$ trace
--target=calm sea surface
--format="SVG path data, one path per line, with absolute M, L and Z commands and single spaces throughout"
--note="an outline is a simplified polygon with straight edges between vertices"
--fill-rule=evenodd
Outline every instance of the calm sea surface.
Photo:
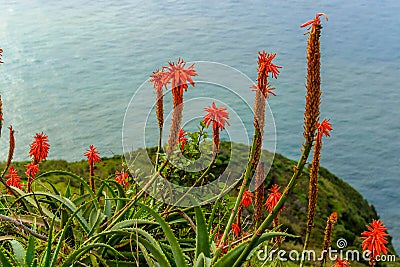
M 396 0 L 366 1 L 331 1 L 317 4 L 313 1 L 215 1 L 148 1 L 106 0 L 90 1 L 0 0 L 0 45 L 4 50 L 4 65 L 0 67 L 0 90 L 4 103 L 5 126 L 12 124 L 16 131 L 16 160 L 27 160 L 29 145 L 35 133 L 45 131 L 51 143 L 50 159 L 81 160 L 89 144 L 95 144 L 104 156 L 122 153 L 121 135 L 124 112 L 135 90 L 147 79 L 149 74 L 167 62 L 181 57 L 188 61 L 204 60 L 220 62 L 238 69 L 255 81 L 257 51 L 264 49 L 270 52 L 277 52 L 276 64 L 283 66 L 279 79 L 271 82 L 277 89 L 278 96 L 269 100 L 277 126 L 277 151 L 297 160 L 301 142 L 306 70 L 305 49 L 307 35 L 298 26 L 319 12 L 325 12 L 329 18 L 322 31 L 322 80 L 323 88 L 322 117 L 330 118 L 334 128 L 331 138 L 325 140 L 322 164 L 361 192 L 377 209 L 393 237 L 396 248 L 400 250 L 400 142 L 399 138 L 400 124 L 400 35 L 399 24 L 400 2 Z M 3 129 L 0 156 L 4 161 L 7 151 L 7 130 Z

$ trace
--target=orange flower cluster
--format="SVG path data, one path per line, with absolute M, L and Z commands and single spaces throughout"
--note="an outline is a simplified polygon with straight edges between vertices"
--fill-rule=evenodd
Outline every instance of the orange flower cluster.
M 270 190 L 269 188 L 269 193 L 265 205 L 268 211 L 271 213 L 277 204 L 280 199 L 282 195 L 280 192 L 281 187 L 276 184 L 274 184 Z M 281 212 L 283 208 L 279 211 L 280 212 Z
M 194 82 L 191 77 L 198 75 L 194 69 L 194 64 L 185 69 L 186 62 L 179 58 L 176 64 L 173 62 L 168 62 L 169 66 L 164 66 L 163 69 L 164 74 L 163 77 L 163 84 L 168 84 L 171 80 L 172 92 L 174 100 L 174 108 L 178 105 L 183 103 L 183 94 L 184 90 L 187 91 L 189 82 L 194 87 Z
M 32 178 L 33 180 L 38 172 L 39 174 L 39 164 L 35 164 L 33 161 L 28 164 L 23 166 L 26 168 L 26 172 L 25 173 L 27 176 Z
M 25 174 L 27 175 L 28 179 L 27 188 L 27 192 L 31 192 L 31 184 L 36 175 L 39 171 L 39 163 L 47 159 L 48 154 L 50 146 L 48 139 L 48 136 L 42 132 L 43 133 L 37 133 L 34 137 L 34 141 L 31 143 L 30 148 L 29 156 L 33 158 L 30 164 L 25 165 L 26 170 Z
M 15 170 L 13 166 L 10 166 L 8 174 L 5 175 L 5 178 L 9 178 L 6 181 L 7 185 L 12 186 L 17 188 L 22 189 L 21 178 L 18 174 L 17 170 Z M 10 191 L 8 191 L 8 194 L 12 194 L 12 192 Z
M 121 172 L 117 171 L 115 173 L 115 181 L 117 182 L 126 189 L 129 185 L 129 183 L 127 181 L 128 177 L 129 179 L 129 174 L 124 171 L 126 170 L 122 169 Z
M 158 70 L 157 70 L 150 75 L 151 79 L 150 78 L 149 82 L 153 82 L 154 86 L 155 89 L 159 91 L 163 90 L 161 89 L 167 84 L 164 82 L 164 78 L 166 73 Z
M 204 122 L 208 128 L 212 121 L 213 132 L 213 136 L 214 142 L 213 140 L 214 153 L 217 153 L 219 149 L 220 142 L 219 135 L 220 130 L 226 129 L 225 128 L 225 124 L 229 124 L 226 119 L 229 119 L 229 115 L 227 111 L 226 113 L 226 108 L 224 107 L 217 108 L 216 104 L 213 102 L 211 107 L 207 107 L 203 109 L 208 113 L 204 116 Z
M 273 74 L 272 75 L 272 77 L 277 78 L 277 76 L 279 73 L 279 68 L 283 68 L 280 66 L 278 66 L 272 63 L 272 60 L 275 58 L 276 54 L 271 54 L 267 53 L 264 51 L 260 52 L 259 51 L 258 62 L 258 66 L 259 64 L 258 71 L 259 75 L 262 74 L 268 77 L 269 73 Z
M 309 25 L 312 25 L 312 31 L 318 26 L 320 26 L 320 17 L 323 16 L 327 19 L 325 20 L 328 21 L 328 18 L 326 14 L 322 13 L 317 13 L 315 19 L 308 21 L 304 23 L 300 26 L 301 28 L 305 27 Z
M 249 190 L 245 190 L 243 193 L 243 194 L 240 204 L 244 207 L 246 208 L 252 203 L 253 193 L 252 194 Z
M 186 132 L 181 128 L 179 132 L 179 137 L 178 141 L 181 146 L 180 149 L 183 151 L 188 140 L 186 137 Z
M 33 161 L 37 164 L 41 162 L 39 161 L 46 160 L 50 146 L 48 142 L 48 137 L 43 132 L 35 135 L 34 139 L 35 139 L 33 143 L 31 145 L 29 155 L 31 157 L 33 157 Z
M 94 193 L 95 191 L 95 187 L 94 180 L 93 175 L 94 177 L 94 164 L 98 162 L 100 162 L 101 159 L 100 158 L 99 153 L 94 145 L 90 145 L 89 150 L 88 150 L 83 154 L 88 158 L 88 162 L 90 166 L 90 185 Z
M 387 244 L 388 244 L 387 237 L 390 235 L 386 233 L 387 229 L 384 225 L 382 221 L 378 220 L 373 220 L 371 224 L 366 226 L 368 231 L 364 231 L 361 235 L 361 239 L 363 239 L 362 246 L 363 251 L 368 250 L 371 252 L 370 259 L 370 263 L 373 264 L 376 258 L 383 252 L 386 256 L 388 251 Z
M 168 62 L 169 66 L 164 66 L 162 69 L 162 79 L 161 84 L 165 85 L 171 82 L 172 89 L 173 103 L 173 112 L 169 138 L 168 140 L 167 155 L 171 155 L 174 150 L 175 145 L 179 142 L 179 132 L 181 128 L 182 117 L 183 107 L 183 92 L 188 90 L 188 83 L 194 86 L 194 82 L 192 77 L 198 75 L 194 69 L 194 64 L 185 69 L 186 62 L 179 58 L 176 64 L 173 62 Z M 155 84 L 156 88 L 158 86 Z M 160 116 L 159 119 L 160 122 Z
M 95 165 L 93 164 L 101 161 L 99 154 L 100 154 L 97 150 L 97 149 L 94 145 L 90 145 L 89 150 L 87 150 L 84 154 L 88 159 L 88 161 L 90 165 Z
M 322 139 L 323 134 L 324 135 L 329 137 L 330 135 L 330 133 L 329 133 L 332 129 L 332 127 L 328 120 L 324 119 L 321 123 L 317 123 L 317 139 Z

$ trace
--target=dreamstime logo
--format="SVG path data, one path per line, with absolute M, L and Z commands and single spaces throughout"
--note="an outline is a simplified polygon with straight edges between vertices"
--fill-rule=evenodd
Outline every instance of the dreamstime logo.
M 193 64 L 198 75 L 194 77 L 195 87 L 190 87 L 184 96 L 182 128 L 189 132 L 195 132 L 205 113 L 203 108 L 210 106 L 214 102 L 219 107 L 225 106 L 229 115 L 229 125 L 221 134 L 221 139 L 230 142 L 230 149 L 229 162 L 223 172 L 211 182 L 195 187 L 188 187 L 172 183 L 158 174 L 153 186 L 145 186 L 154 175 L 154 167 L 147 149 L 157 147 L 159 130 L 156 115 L 156 103 L 155 90 L 152 84 L 146 81 L 137 89 L 128 106 L 125 114 L 122 135 L 123 151 L 129 170 L 135 174 L 136 181 L 142 188 L 146 188 L 146 192 L 156 199 L 168 204 L 184 207 L 202 205 L 215 200 L 228 192 L 237 185 L 239 179 L 246 168 L 249 153 L 243 149 L 245 145 L 249 147 L 254 133 L 253 122 L 254 114 L 253 105 L 255 93 L 250 87 L 254 83 L 248 76 L 233 68 L 219 63 L 199 61 L 186 64 Z M 267 102 L 266 109 L 263 142 L 263 151 L 260 159 L 266 175 L 269 171 L 274 157 L 276 142 L 276 133 L 274 119 L 270 108 Z M 195 160 L 188 160 L 179 152 L 168 158 L 170 164 L 182 171 L 201 174 L 212 162 L 213 155 L 210 151 L 210 146 L 200 146 L 201 156 Z M 162 136 L 163 144 L 167 143 L 173 110 L 171 89 L 164 94 L 164 111 L 165 117 Z M 253 178 L 250 183 L 249 190 L 253 192 L 256 188 L 255 179 Z M 163 151 L 167 150 L 164 144 Z
M 347 247 L 347 241 L 343 238 L 339 238 L 336 243 L 338 248 L 341 249 Z
M 268 261 L 273 261 L 274 258 L 276 258 L 280 261 L 299 261 L 302 259 L 308 261 L 321 261 L 325 258 L 331 261 L 336 261 L 336 259 L 346 259 L 351 262 L 351 261 L 355 261 L 359 262 L 361 260 L 366 261 L 370 260 L 371 251 L 367 250 L 363 252 L 353 249 L 346 249 L 347 245 L 347 240 L 343 238 L 339 238 L 336 243 L 338 249 L 329 248 L 328 250 L 323 250 L 320 254 L 313 250 L 308 250 L 300 251 L 294 250 L 286 251 L 282 249 L 277 249 L 271 248 L 270 250 L 266 244 L 263 249 L 259 250 L 257 253 L 258 260 L 265 262 Z M 396 262 L 396 255 L 378 255 L 375 260 L 378 262 Z

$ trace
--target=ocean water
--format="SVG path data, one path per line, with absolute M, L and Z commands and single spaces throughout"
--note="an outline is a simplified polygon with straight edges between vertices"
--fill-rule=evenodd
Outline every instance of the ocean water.
M 50 159 L 80 160 L 90 143 L 96 145 L 103 156 L 122 153 L 121 136 L 124 113 L 132 95 L 154 70 L 179 57 L 189 61 L 201 60 L 218 62 L 232 66 L 255 80 L 257 52 L 263 49 L 278 53 L 275 63 L 283 66 L 279 79 L 271 81 L 278 95 L 268 101 L 275 118 L 277 134 L 277 151 L 293 159 L 299 158 L 301 144 L 306 70 L 305 47 L 307 37 L 299 26 L 319 12 L 325 12 L 329 17 L 329 22 L 324 21 L 321 40 L 322 58 L 322 118 L 329 118 L 334 128 L 331 137 L 325 140 L 322 156 L 322 164 L 361 192 L 370 203 L 374 205 L 392 236 L 396 249 L 400 250 L 400 196 L 399 189 L 400 157 L 399 123 L 400 111 L 400 31 L 398 26 L 400 9 L 400 3 L 396 0 L 368 1 L 347 1 L 343 0 L 319 2 L 294 0 L 288 1 L 198 1 L 144 1 L 110 0 L 88 1 L 0 0 L 0 47 L 4 48 L 3 59 L 6 63 L 0 67 L 0 90 L 3 100 L 5 126 L 12 124 L 16 132 L 16 160 L 27 160 L 30 143 L 35 133 L 44 131 L 50 137 Z M 0 158 L 5 160 L 7 152 L 7 129 L 3 127 L 3 137 L 0 143 Z

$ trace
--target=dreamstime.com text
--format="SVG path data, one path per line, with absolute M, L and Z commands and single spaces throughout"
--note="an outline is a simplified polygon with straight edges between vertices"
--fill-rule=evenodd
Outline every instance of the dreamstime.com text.
M 262 249 L 257 252 L 257 258 L 261 261 L 265 262 L 268 261 L 272 261 L 276 258 L 280 261 L 298 261 L 302 259 L 309 261 L 321 261 L 324 257 L 329 260 L 334 261 L 337 259 L 346 259 L 349 261 L 369 261 L 371 253 L 368 249 L 363 252 L 356 250 L 345 250 L 347 243 L 345 239 L 341 238 L 337 240 L 337 249 L 330 248 L 319 253 L 313 250 L 308 250 L 300 251 L 294 250 L 286 251 L 282 249 L 271 249 L 269 250 L 267 245 Z M 378 262 L 396 262 L 396 255 L 386 255 L 382 254 L 377 256 L 375 260 Z

